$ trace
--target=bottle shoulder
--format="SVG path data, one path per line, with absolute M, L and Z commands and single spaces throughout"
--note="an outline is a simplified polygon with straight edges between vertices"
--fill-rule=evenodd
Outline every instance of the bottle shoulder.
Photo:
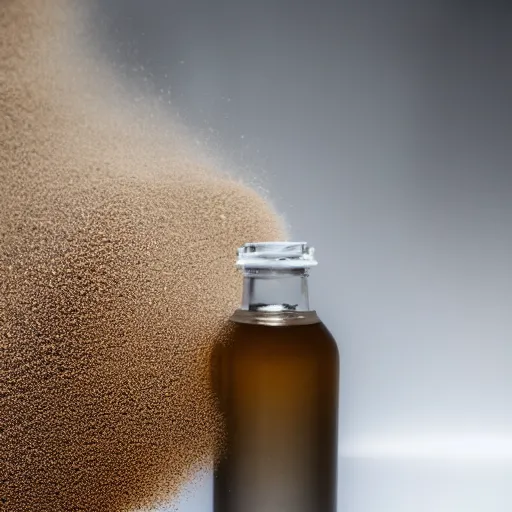
M 321 323 L 320 319 L 315 311 L 256 311 L 237 309 L 231 317 L 231 321 L 238 324 L 246 324 L 259 325 L 273 327 L 295 326 L 304 325 L 311 325 Z
M 234 315 L 229 323 L 224 345 L 229 352 L 240 350 L 244 352 L 248 350 L 264 353 L 283 350 L 286 354 L 292 348 L 295 353 L 303 352 L 306 354 L 323 353 L 338 357 L 338 346 L 334 338 L 328 329 L 316 314 L 306 319 L 289 318 L 293 315 L 278 320 L 265 318 L 266 319 L 254 321 L 254 315 L 249 315 Z M 237 321 L 241 316 L 243 320 L 251 320 L 242 322 Z

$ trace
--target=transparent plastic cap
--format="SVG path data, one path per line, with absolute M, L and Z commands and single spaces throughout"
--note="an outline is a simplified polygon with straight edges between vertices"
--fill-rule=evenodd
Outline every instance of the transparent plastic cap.
M 242 270 L 259 269 L 307 269 L 317 265 L 317 262 L 314 257 L 314 248 L 308 246 L 306 242 L 288 242 L 265 242 L 247 243 L 238 249 L 237 267 Z

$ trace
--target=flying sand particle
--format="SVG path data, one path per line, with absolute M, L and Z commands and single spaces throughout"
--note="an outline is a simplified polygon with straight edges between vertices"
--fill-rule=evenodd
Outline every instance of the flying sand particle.
M 136 105 L 121 97 L 107 70 L 99 74 L 73 36 L 83 29 L 77 5 L 68 0 L 0 0 L 0 447 L 0 509 L 15 512 L 124 511 L 147 508 L 174 494 L 195 470 L 209 467 L 221 427 L 210 392 L 208 366 L 211 346 L 239 298 L 241 280 L 232 265 L 236 247 L 249 240 L 283 238 L 283 227 L 270 206 L 250 189 L 218 172 L 182 133 L 142 101 Z

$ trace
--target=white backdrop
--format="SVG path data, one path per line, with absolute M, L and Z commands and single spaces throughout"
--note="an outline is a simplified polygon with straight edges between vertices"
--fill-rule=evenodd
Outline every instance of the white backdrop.
M 512 277 L 510 266 L 512 247 L 512 101 L 512 14 L 505 2 L 414 1 L 408 2 L 292 1 L 191 0 L 186 2 L 112 0 L 101 2 L 100 15 L 105 47 L 123 78 L 137 84 L 149 76 L 158 91 L 172 99 L 170 108 L 197 132 L 198 142 L 219 150 L 229 165 L 243 169 L 249 180 L 268 189 L 270 197 L 289 222 L 293 236 L 315 244 L 320 265 L 311 277 L 312 301 L 339 342 L 342 358 L 340 434 L 340 512 L 463 511 L 507 512 L 512 509 Z M 178 510 L 208 510 L 210 484 L 207 479 Z

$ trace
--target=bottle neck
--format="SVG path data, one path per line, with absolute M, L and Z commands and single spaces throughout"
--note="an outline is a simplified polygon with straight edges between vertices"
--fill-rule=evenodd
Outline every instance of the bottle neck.
M 251 269 L 245 271 L 241 310 L 249 311 L 272 312 L 299 311 L 310 311 L 308 289 L 308 274 L 307 269 Z

